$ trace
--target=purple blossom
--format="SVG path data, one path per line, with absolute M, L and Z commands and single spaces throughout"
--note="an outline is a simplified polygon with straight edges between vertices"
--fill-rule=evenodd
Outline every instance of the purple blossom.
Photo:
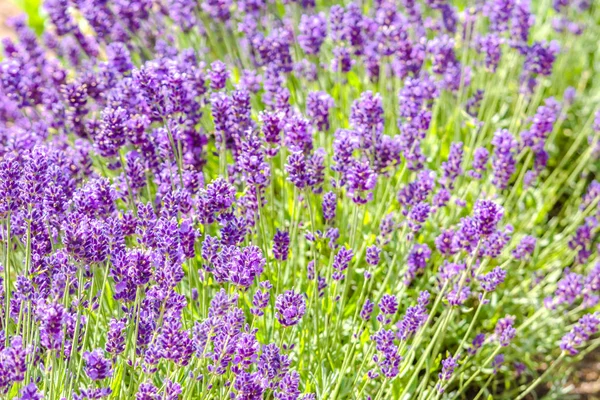
M 536 238 L 532 236 L 524 236 L 521 240 L 517 246 L 512 252 L 513 257 L 518 260 L 525 260 L 530 257 L 531 257 L 535 249 L 536 243 Z
M 417 273 L 425 269 L 427 264 L 431 256 L 431 251 L 427 244 L 415 244 L 409 253 L 407 257 L 407 264 L 408 268 L 404 278 L 404 284 L 409 285 L 415 277 Z
M 493 0 L 486 3 L 486 6 L 484 11 L 485 15 L 489 17 L 490 23 L 490 30 L 496 32 L 503 32 L 508 30 L 508 23 L 512 14 L 513 10 L 515 6 L 515 0 Z
M 360 317 L 365 321 L 369 321 L 374 308 L 374 304 L 370 299 L 366 299 L 364 303 L 360 313 Z
M 290 240 L 289 233 L 285 231 L 280 231 L 278 228 L 273 239 L 273 253 L 276 259 L 281 261 L 285 261 L 288 257 Z
M 584 210 L 590 206 L 596 199 L 600 199 L 600 182 L 594 179 L 589 185 L 585 194 L 583 197 L 580 207 L 581 210 Z M 598 113 L 598 117 L 599 123 L 598 131 L 600 131 L 600 113 Z
M 491 72 L 495 72 L 497 68 L 500 61 L 501 55 L 501 40 L 498 35 L 493 34 L 489 34 L 482 37 L 478 39 L 478 51 L 485 55 L 485 62 L 486 66 Z
M 286 327 L 292 326 L 297 324 L 303 316 L 305 312 L 305 300 L 303 295 L 290 290 L 278 296 L 276 300 L 275 307 L 277 314 L 277 318 L 280 324 Z
M 503 207 L 489 200 L 478 200 L 474 207 L 473 218 L 477 226 L 479 235 L 483 236 L 487 236 L 493 233 L 496 229 L 497 225 L 502 218 L 504 213 Z
M 265 281 L 260 283 L 261 289 L 257 289 L 253 297 L 252 307 L 251 312 L 255 315 L 260 316 L 264 315 L 264 309 L 268 306 L 270 299 L 270 294 L 269 290 L 273 287 L 272 286 L 269 281 Z
M 328 192 L 323 195 L 322 208 L 323 217 L 326 221 L 330 221 L 334 219 L 336 215 L 337 201 L 336 194 L 333 192 Z
M 285 143 L 291 152 L 295 152 L 302 153 L 306 155 L 313 149 L 313 133 L 310 122 L 307 120 L 298 116 L 293 116 L 288 120 L 283 129 L 284 133 Z
M 366 260 L 369 265 L 376 266 L 379 264 L 380 259 L 380 255 L 381 249 L 375 245 L 373 245 L 366 248 Z
M 486 165 L 488 161 L 490 154 L 485 147 L 478 147 L 473 153 L 473 169 L 468 173 L 472 178 L 481 179 L 483 173 L 486 169 Z
M 557 284 L 557 288 L 555 292 L 555 297 L 553 303 L 558 304 L 566 304 L 570 305 L 574 303 L 577 298 L 582 295 L 584 281 L 584 277 L 578 274 L 571 272 L 567 272 L 564 277 Z
M 452 376 L 456 367 L 458 366 L 458 358 L 456 358 L 451 356 L 441 361 L 443 362 L 442 363 L 442 370 L 438 376 L 440 380 L 444 381 L 448 381 Z
M 398 330 L 398 336 L 402 341 L 407 340 L 409 336 L 415 333 L 424 325 L 428 318 L 427 310 L 426 307 L 429 301 L 429 292 L 424 291 L 420 293 L 417 305 L 415 306 L 408 307 L 402 320 L 397 324 Z
M 375 188 L 377 181 L 377 175 L 371 168 L 368 160 L 359 161 L 355 160 L 351 165 L 346 176 L 346 185 L 353 202 L 357 204 L 365 204 L 373 198 L 372 190 Z
M 225 88 L 226 82 L 230 75 L 226 65 L 220 61 L 214 61 L 211 65 L 211 67 L 208 73 L 208 77 L 210 80 L 210 86 L 212 90 L 219 90 Z
M 481 333 L 476 335 L 472 342 L 471 346 L 468 350 L 469 355 L 474 355 L 483 345 L 486 339 L 485 334 Z
M 600 324 L 600 320 L 596 314 L 586 314 L 580 318 L 576 325 L 572 329 L 569 333 L 565 334 L 561 340 L 560 349 L 572 355 L 577 355 L 579 352 L 578 348 L 585 342 L 589 340 L 590 336 L 598 332 L 598 327 Z
M 466 217 L 461 219 L 460 225 L 455 237 L 456 245 L 467 252 L 472 252 L 478 244 L 480 239 L 480 234 L 481 230 L 478 224 L 474 218 Z
M 435 244 L 438 251 L 444 256 L 449 256 L 454 254 L 458 251 L 456 242 L 455 237 L 455 232 L 449 228 L 448 230 L 442 230 L 442 231 L 435 240 Z
M 514 316 L 507 315 L 506 317 L 499 319 L 496 325 L 495 330 L 495 335 L 501 346 L 505 347 L 509 345 L 512 340 L 516 335 L 517 331 L 513 326 L 515 318 Z
M 345 247 L 341 247 L 337 254 L 335 256 L 333 262 L 333 267 L 335 271 L 332 276 L 334 280 L 342 280 L 345 276 L 344 271 L 348 268 L 351 261 L 354 256 L 354 254 L 352 250 Z
M 486 292 L 490 292 L 495 291 L 498 286 L 504 282 L 506 276 L 506 272 L 498 266 L 488 273 L 483 275 L 478 278 L 482 287 Z
M 506 189 L 511 178 L 516 169 L 515 151 L 516 151 L 518 144 L 510 132 L 504 129 L 496 132 L 491 144 L 495 146 L 492 158 L 492 162 L 494 173 L 493 183 L 500 189 Z
M 586 218 L 582 224 L 577 229 L 574 235 L 568 243 L 569 248 L 573 250 L 577 250 L 577 254 L 576 261 L 581 264 L 585 263 L 592 253 L 592 241 L 594 236 L 593 232 L 598 225 L 598 222 L 595 217 L 591 216 Z
M 366 91 L 361 94 L 360 98 L 354 101 L 351 108 L 350 121 L 359 134 L 361 147 L 365 149 L 371 149 L 378 141 L 383 131 L 384 119 L 384 114 L 381 95 Z
M 104 357 L 103 350 L 97 349 L 91 352 L 86 352 L 82 355 L 86 363 L 85 371 L 88 376 L 94 381 L 98 380 L 102 380 L 112 376 L 112 370 L 110 361 Z
M 413 207 L 408 214 L 408 224 L 413 232 L 417 232 L 421 229 L 422 225 L 426 222 L 429 216 L 431 211 L 431 207 L 428 203 L 424 202 L 420 202 Z
M 215 277 L 218 282 L 228 281 L 236 285 L 244 287 L 249 287 L 254 281 L 258 277 L 262 274 L 266 262 L 260 249 L 255 246 L 249 246 L 244 248 L 240 248 L 235 246 L 225 246 L 213 261 L 214 265 L 212 271 Z
M 463 155 L 463 142 L 452 143 L 450 149 L 450 153 L 447 161 L 443 162 L 441 166 L 443 172 L 443 176 L 441 180 L 442 184 L 449 189 L 453 189 L 454 182 L 458 176 L 462 175 L 463 171 L 461 166 Z
M 302 15 L 298 27 L 300 34 L 298 37 L 298 42 L 301 48 L 308 54 L 318 54 L 321 46 L 325 39 L 327 34 L 327 21 L 324 13 L 320 13 L 315 15 Z
M 107 336 L 106 351 L 111 355 L 115 356 L 122 353 L 125 349 L 125 322 L 121 320 L 112 319 L 109 324 L 109 330 Z
M 356 61 L 352 57 L 351 51 L 348 47 L 342 46 L 338 46 L 333 49 L 333 57 L 330 68 L 332 72 L 337 72 L 346 73 L 350 72 Z
M 303 189 L 308 185 L 310 177 L 305 157 L 301 152 L 297 152 L 299 153 L 294 153 L 289 156 L 288 157 L 286 166 L 285 164 L 285 169 L 288 174 L 288 180 L 294 184 L 298 189 Z
M 470 287 L 466 286 L 461 286 L 460 284 L 456 284 L 450 292 L 446 296 L 448 303 L 452 306 L 460 306 L 464 304 L 466 300 L 470 297 L 471 291 Z
M 395 314 L 398 310 L 398 301 L 396 296 L 386 294 L 382 296 L 382 297 L 378 305 L 380 310 L 382 314 L 381 316 L 384 320 L 386 315 L 390 316 Z
M 511 27 L 510 31 L 513 41 L 514 46 L 522 51 L 526 49 L 529 38 L 529 32 L 531 27 L 535 22 L 535 16 L 532 15 L 530 8 L 530 0 L 516 0 L 511 19 Z
M 333 98 L 325 92 L 319 91 L 317 92 L 310 92 L 307 97 L 306 102 L 307 116 L 311 118 L 319 131 L 325 131 L 329 130 L 329 111 L 335 104 Z
M 558 117 L 561 110 L 561 105 L 552 98 L 545 99 L 545 105 L 538 107 L 536 113 L 532 119 L 532 123 L 529 129 L 521 134 L 522 139 L 525 145 L 531 147 L 533 151 L 538 152 L 542 151 L 545 145 L 546 137 L 552 132 L 554 124 Z

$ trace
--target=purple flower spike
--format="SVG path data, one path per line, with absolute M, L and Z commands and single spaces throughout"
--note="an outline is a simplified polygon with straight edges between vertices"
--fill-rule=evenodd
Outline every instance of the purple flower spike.
M 105 358 L 102 349 L 97 349 L 92 352 L 85 352 L 83 355 L 84 360 L 86 361 L 86 365 L 85 370 L 87 375 L 94 381 L 98 380 L 102 380 L 112 376 L 111 362 Z
M 449 380 L 452 376 L 456 367 L 457 367 L 458 363 L 457 364 L 458 359 L 450 356 L 442 361 L 442 370 L 440 374 L 439 375 L 439 379 L 445 381 Z
M 330 221 L 335 219 L 336 214 L 337 202 L 337 198 L 335 192 L 328 192 L 323 195 L 322 209 L 323 217 L 326 221 Z
M 333 265 L 335 271 L 332 276 L 334 280 L 342 280 L 345 276 L 344 271 L 348 268 L 351 261 L 354 255 L 353 251 L 343 246 L 338 252 L 334 258 Z
M 379 264 L 380 259 L 380 255 L 381 249 L 375 245 L 373 245 L 366 248 L 366 260 L 369 265 L 375 266 Z
M 474 210 L 474 219 L 477 225 L 479 235 L 483 236 L 487 236 L 493 233 L 496 229 L 498 222 L 502 219 L 504 212 L 504 208 L 489 200 L 478 200 L 475 205 Z
M 276 260 L 284 261 L 287 260 L 289 252 L 290 237 L 288 232 L 277 229 L 273 239 L 273 252 Z
M 298 38 L 298 42 L 301 48 L 308 54 L 318 54 L 321 46 L 326 37 L 327 31 L 327 21 L 324 13 L 320 13 L 315 15 L 302 15 L 298 28 L 300 32 Z
M 490 272 L 480 277 L 479 278 L 482 288 L 487 292 L 491 292 L 495 290 L 501 283 L 503 283 L 506 276 L 506 271 L 505 271 L 498 267 L 496 267 Z
M 329 130 L 330 123 L 329 122 L 329 111 L 335 104 L 333 99 L 328 93 L 321 91 L 316 92 L 310 92 L 306 100 L 307 116 L 311 118 L 319 131 L 325 131 Z
M 507 130 L 500 130 L 495 133 L 491 144 L 494 145 L 493 161 L 492 161 L 494 173 L 493 183 L 500 189 L 506 189 L 512 176 L 516 169 L 516 163 L 515 154 L 518 144 L 511 133 Z
M 509 316 L 499 319 L 496 325 L 495 330 L 495 335 L 500 344 L 504 347 L 508 346 L 512 340 L 516 335 L 516 330 L 513 326 L 515 320 L 515 316 Z
M 211 64 L 211 68 L 209 72 L 208 76 L 210 80 L 210 85 L 211 89 L 215 90 L 219 90 L 224 88 L 226 84 L 227 78 L 228 80 L 230 74 L 226 66 L 223 62 L 219 61 L 215 61 Z
M 377 320 L 383 324 L 389 324 L 391 321 L 391 316 L 397 313 L 398 309 L 398 300 L 396 296 L 386 294 L 382 296 L 382 297 L 378 305 L 381 312 L 381 314 L 377 316 Z
M 305 312 L 305 301 L 304 296 L 300 293 L 296 294 L 295 292 L 290 290 L 278 296 L 276 300 L 275 307 L 279 323 L 285 327 L 294 326 L 301 320 Z
M 368 299 L 367 298 L 361 310 L 360 314 L 361 318 L 365 321 L 369 321 L 374 308 L 374 303 Z
M 590 336 L 598 332 L 598 328 L 600 324 L 600 319 L 597 313 L 595 314 L 587 314 L 581 317 L 578 322 L 569 333 L 565 334 L 562 339 L 560 344 L 560 348 L 571 355 L 577 355 L 579 352 L 578 347 L 579 347 L 589 340 Z

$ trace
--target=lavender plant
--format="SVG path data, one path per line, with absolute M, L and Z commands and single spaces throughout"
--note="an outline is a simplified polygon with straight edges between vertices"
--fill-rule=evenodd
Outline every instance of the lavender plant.
M 230 0 L 45 0 L 40 11 L 47 21 L 39 38 L 22 17 L 12 21 L 16 39 L 4 38 L 0 70 L 0 210 L 2 246 L 0 365 L 0 394 L 9 399 L 371 399 L 525 399 L 542 385 L 552 398 L 564 398 L 568 374 L 582 357 L 600 347 L 599 167 L 600 143 L 598 40 L 600 33 L 600 7 L 588 1 L 487 0 L 483 2 L 390 0 L 353 2 Z

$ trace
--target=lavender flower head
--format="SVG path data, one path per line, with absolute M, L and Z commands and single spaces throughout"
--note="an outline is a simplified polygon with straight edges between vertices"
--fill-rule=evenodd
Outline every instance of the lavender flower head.
M 279 323 L 285 327 L 295 326 L 303 316 L 305 312 L 305 300 L 303 295 L 290 290 L 278 296 L 276 300 L 275 307 Z
M 91 352 L 85 352 L 83 355 L 86 365 L 85 370 L 87 375 L 93 380 L 102 380 L 112 376 L 112 369 L 111 362 L 104 357 L 103 350 L 97 349 Z
M 366 248 L 366 260 L 369 265 L 375 266 L 379 264 L 380 259 L 380 255 L 381 249 L 375 245 L 373 245 Z
M 596 314 L 587 314 L 581 317 L 573 329 L 562 337 L 560 345 L 561 350 L 562 350 L 573 356 L 579 353 L 579 347 L 583 345 L 593 334 L 597 333 L 600 323 L 600 319 L 596 312 Z
M 515 318 L 514 316 L 506 316 L 506 317 L 499 319 L 496 325 L 495 330 L 495 335 L 501 346 L 505 347 L 509 345 L 512 340 L 516 335 L 516 330 L 513 326 Z
M 289 252 L 289 246 L 290 242 L 289 233 L 285 231 L 280 231 L 278 228 L 273 239 L 273 253 L 276 259 L 282 261 L 287 260 Z
M 299 26 L 300 35 L 298 37 L 298 42 L 301 48 L 308 54 L 318 54 L 321 46 L 326 37 L 327 31 L 327 25 L 326 18 L 324 13 L 320 13 L 315 15 L 302 15 Z
M 503 207 L 489 200 L 478 200 L 475 205 L 474 210 L 474 219 L 477 225 L 479 234 L 486 237 L 496 231 L 497 225 L 502 218 L 504 213 Z
M 321 91 L 310 92 L 306 100 L 307 116 L 311 118 L 319 131 L 325 131 L 329 130 L 330 123 L 329 122 L 329 111 L 335 104 L 333 98 L 325 92 Z

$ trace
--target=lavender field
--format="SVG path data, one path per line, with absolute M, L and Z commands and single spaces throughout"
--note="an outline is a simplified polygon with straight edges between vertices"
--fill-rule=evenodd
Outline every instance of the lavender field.
M 24 1 L 24 15 L 8 21 L 13 37 L 2 39 L 0 67 L 0 398 L 25 400 L 100 399 L 174 400 L 179 399 L 380 400 L 577 399 L 569 378 L 584 357 L 600 347 L 600 4 L 590 0 L 342 0 L 42 0 Z

